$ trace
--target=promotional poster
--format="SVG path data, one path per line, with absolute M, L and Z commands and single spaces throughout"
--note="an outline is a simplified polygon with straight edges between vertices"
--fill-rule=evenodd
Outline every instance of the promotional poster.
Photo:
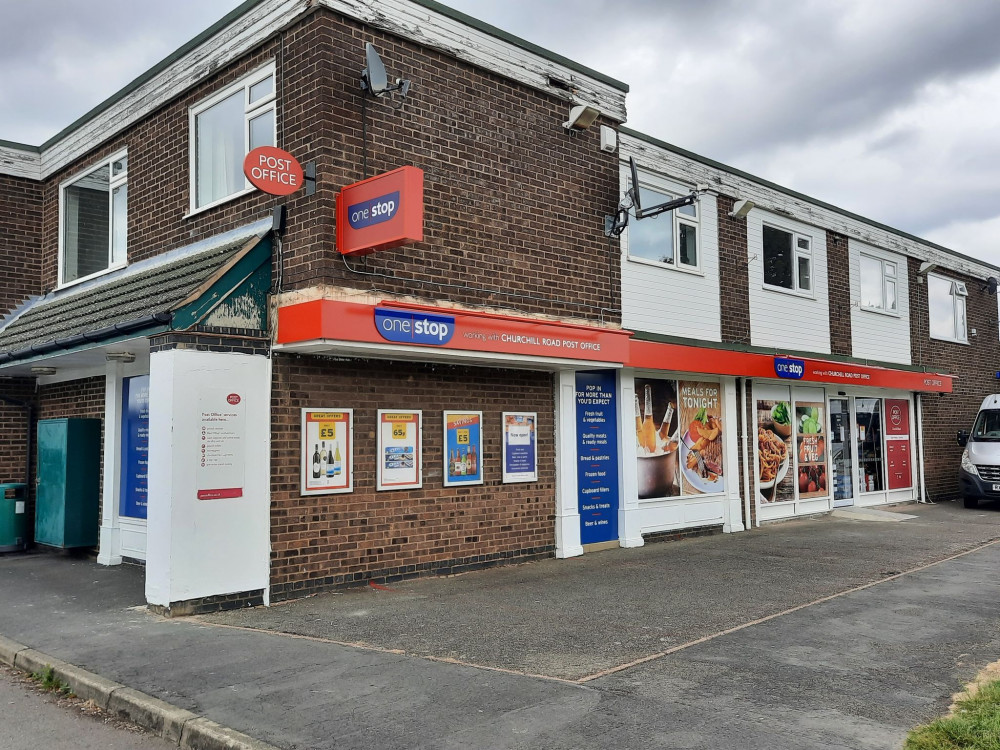
M 301 493 L 305 495 L 342 493 L 353 491 L 353 409 L 302 409 L 302 443 L 301 447 L 302 477 Z
M 482 453 L 482 412 L 459 412 L 445 411 L 443 415 L 444 429 L 444 459 L 445 463 L 443 475 L 445 486 L 483 484 L 483 476 L 481 463 Z
M 533 412 L 504 412 L 502 416 L 503 424 L 503 483 L 533 482 L 538 480 L 537 461 L 537 438 L 536 434 L 537 414 Z
M 378 410 L 377 447 L 377 473 L 376 482 L 377 490 L 385 490 L 419 488 L 422 486 L 422 411 L 404 411 Z

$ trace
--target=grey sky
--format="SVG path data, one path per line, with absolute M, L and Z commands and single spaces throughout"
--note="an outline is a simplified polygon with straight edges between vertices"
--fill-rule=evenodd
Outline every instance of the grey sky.
M 572 3 L 531 0 L 448 0 L 453 7 L 630 84 L 629 127 L 999 265 L 1000 261 L 1000 138 L 1000 4 L 993 0 L 720 0 L 577 0 Z M 0 49 L 0 139 L 39 144 L 239 4 L 234 0 L 174 0 L 154 3 L 137 0 L 0 0 L 0 14 L 9 33 Z

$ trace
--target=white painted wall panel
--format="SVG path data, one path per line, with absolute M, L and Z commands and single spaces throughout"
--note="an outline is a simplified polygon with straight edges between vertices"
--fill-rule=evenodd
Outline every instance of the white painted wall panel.
M 627 329 L 715 342 L 721 342 L 721 306 L 719 290 L 719 264 L 717 202 L 715 196 L 705 195 L 700 198 L 698 208 L 700 221 L 699 244 L 701 255 L 701 271 L 697 273 L 628 260 L 628 229 L 622 235 L 622 325 Z M 665 184 L 678 195 L 688 194 L 694 185 Z M 666 213 L 657 218 L 643 221 L 670 221 L 670 214 Z M 628 183 L 623 171 L 622 193 L 627 189 Z
M 798 351 L 830 354 L 829 303 L 826 240 L 826 234 L 824 230 L 755 208 L 747 217 L 748 251 L 749 296 L 751 339 L 752 345 L 773 348 L 780 351 Z M 812 254 L 813 297 L 763 288 L 763 225 L 765 221 L 768 225 L 811 237 Z
M 911 364 L 910 323 L 907 266 L 906 257 L 853 240 L 849 240 L 852 347 L 853 357 L 905 364 Z M 867 255 L 897 263 L 897 300 L 898 316 L 862 309 L 860 305 L 860 259 L 862 251 Z

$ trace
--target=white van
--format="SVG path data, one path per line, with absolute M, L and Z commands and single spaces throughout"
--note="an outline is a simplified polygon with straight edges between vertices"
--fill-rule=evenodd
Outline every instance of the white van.
M 959 475 L 959 482 L 965 508 L 975 508 L 981 500 L 1000 500 L 1000 394 L 993 394 L 986 397 L 983 401 L 971 432 L 964 430 L 958 432 L 957 437 L 959 445 L 964 447 Z

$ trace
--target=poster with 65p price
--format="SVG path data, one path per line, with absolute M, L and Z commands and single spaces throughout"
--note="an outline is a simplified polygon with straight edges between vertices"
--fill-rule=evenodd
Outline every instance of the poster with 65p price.
M 402 410 L 378 410 L 377 449 L 377 467 L 376 490 L 387 490 L 420 488 L 422 484 L 422 412 Z

